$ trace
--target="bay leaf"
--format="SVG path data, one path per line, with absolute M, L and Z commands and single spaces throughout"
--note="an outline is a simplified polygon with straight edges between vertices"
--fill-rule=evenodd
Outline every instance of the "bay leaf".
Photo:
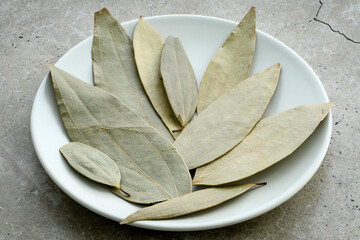
M 133 40 L 135 59 L 142 84 L 153 106 L 175 139 L 180 134 L 171 132 L 181 128 L 181 124 L 177 120 L 175 115 L 173 112 L 170 104 L 161 78 L 160 69 L 161 54 L 164 43 L 164 41 L 160 34 L 148 23 L 141 17 L 134 31 Z
M 62 119 L 70 140 L 84 143 L 101 151 L 115 161 L 119 168 L 122 177 L 121 188 L 132 196 L 125 196 L 120 191 L 112 190 L 126 200 L 138 203 L 151 203 L 173 198 L 191 192 L 191 177 L 183 160 L 173 145 L 154 128 L 148 124 L 119 99 L 105 91 L 84 82 L 78 79 L 64 71 L 53 66 L 49 66 L 53 83 L 54 91 Z
M 139 210 L 130 215 L 121 221 L 120 224 L 126 224 L 142 220 L 154 220 L 174 218 L 195 212 L 213 207 L 240 195 L 248 190 L 255 185 L 264 185 L 267 183 L 254 184 L 256 183 L 250 183 L 252 184 L 239 185 L 216 187 L 209 188 L 197 191 L 160 203 L 156 204 L 152 206 L 146 207 Z
M 97 182 L 120 189 L 120 182 L 121 178 L 120 171 L 116 163 L 109 157 L 105 154 L 98 150 L 85 144 L 78 142 L 72 142 L 67 144 L 60 148 L 60 152 L 71 166 L 78 172 L 84 176 L 96 182 Z
M 218 185 L 243 179 L 250 176 L 271 166 L 292 153 L 307 139 L 325 117 L 328 113 L 333 105 L 333 103 L 323 103 L 319 104 L 303 105 L 260 120 L 248 136 L 238 145 L 225 155 L 210 163 L 197 169 L 193 182 L 194 185 Z
M 190 169 L 196 168 L 212 161 L 221 156 L 237 145 L 251 130 L 260 119 L 268 104 L 276 88 L 281 68 L 279 63 L 263 71 L 255 74 L 241 82 L 225 94 L 216 100 L 203 111 L 183 130 L 181 134 L 176 140 L 174 144 Z
M 202 78 L 199 89 L 197 112 L 199 114 L 215 100 L 239 83 L 248 77 L 255 50 L 256 36 L 256 14 L 255 7 L 252 7 L 226 40 L 221 47 L 215 54 L 211 60 Z
M 184 128 L 192 118 L 195 112 L 197 103 L 197 81 L 193 69 L 179 38 L 174 38 L 173 36 L 169 36 L 166 41 L 161 54 L 161 73 L 166 93 L 174 113 L 176 117 L 182 126 Z
M 138 73 L 134 57 L 133 45 L 127 34 L 119 22 L 111 14 L 106 8 L 94 13 L 94 35 L 92 51 L 93 74 L 94 80 L 94 85 L 116 96 L 147 122 L 158 130 L 162 134 L 169 139 L 173 141 L 172 137 L 168 130 L 154 109 L 142 86 Z

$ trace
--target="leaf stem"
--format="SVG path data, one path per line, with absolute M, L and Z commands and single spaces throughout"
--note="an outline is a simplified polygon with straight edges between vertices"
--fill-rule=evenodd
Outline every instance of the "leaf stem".
M 259 185 L 262 186 L 267 185 L 267 182 L 261 182 L 259 183 L 255 183 L 255 185 Z
M 185 128 L 183 127 L 182 127 L 179 129 L 172 130 L 172 133 L 180 132 Z
M 130 197 L 131 195 L 125 191 L 123 189 L 119 188 L 120 191 L 124 193 L 127 197 Z

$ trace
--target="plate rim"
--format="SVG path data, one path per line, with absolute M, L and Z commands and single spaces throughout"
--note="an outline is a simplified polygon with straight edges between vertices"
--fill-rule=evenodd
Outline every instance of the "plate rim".
M 328 115 L 323 122 L 327 121 L 328 123 L 324 144 L 325 148 L 321 153 L 320 157 L 321 161 L 318 161 L 316 166 L 312 168 L 310 172 L 305 176 L 302 177 L 303 181 L 295 185 L 279 197 L 265 204 L 259 209 L 256 211 L 251 211 L 246 217 L 241 219 L 237 218 L 230 218 L 218 223 L 211 222 L 206 224 L 197 223 L 196 226 L 186 227 L 179 226 L 175 227 L 161 226 L 160 221 L 139 221 L 128 225 L 130 225 L 147 229 L 167 231 L 194 231 L 212 229 L 223 227 L 243 222 L 259 216 L 279 206 L 291 198 L 303 188 L 307 184 L 317 171 L 324 159 L 329 147 L 332 131 L 332 113 L 331 109 Z M 47 161 L 40 157 L 38 140 L 34 136 L 35 118 L 34 113 L 39 103 L 40 90 L 44 88 L 47 80 L 51 74 L 47 73 L 39 86 L 33 101 L 30 118 L 30 127 L 31 137 L 36 154 L 43 168 L 55 184 L 73 200 L 90 210 L 102 216 L 115 221 L 111 216 L 91 206 L 80 199 L 77 195 L 73 194 L 56 179 L 45 163 Z M 330 102 L 324 86 L 317 75 L 308 63 L 292 49 L 276 38 L 260 30 L 256 29 L 256 34 L 269 39 L 284 48 L 298 60 L 302 62 L 314 77 L 322 92 L 327 102 Z M 178 18 L 187 18 L 211 20 L 223 22 L 237 25 L 238 23 L 234 21 L 212 16 L 185 14 L 169 14 L 163 15 L 144 17 L 144 19 Z M 94 37 L 90 36 L 88 37 L 69 49 L 55 64 L 55 65 L 63 59 L 66 54 L 75 48 L 78 48 Z M 139 20 L 137 19 L 132 20 L 120 23 L 122 26 L 126 25 L 130 25 Z

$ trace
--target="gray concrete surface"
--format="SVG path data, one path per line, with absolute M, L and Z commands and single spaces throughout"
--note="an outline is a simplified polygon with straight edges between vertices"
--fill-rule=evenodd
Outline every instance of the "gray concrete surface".
M 360 229 L 360 165 L 360 126 L 359 122 L 360 94 L 360 30 L 360 1 L 350 1 L 323 0 L 323 6 L 318 0 L 306 1 L 282 0 L 248 1 L 196 1 L 192 0 L 180 1 L 134 1 L 130 0 L 112 1 L 80 1 L 60 0 L 20 1 L 0 0 L 0 239 L 206 239 L 359 239 Z M 86 209 L 71 199 L 58 188 L 47 175 L 37 159 L 32 145 L 29 122 L 32 104 L 38 87 L 48 71 L 44 64 L 56 62 L 64 53 L 93 33 L 93 13 L 105 6 L 121 21 L 136 19 L 139 15 L 148 16 L 179 13 L 209 15 L 239 21 L 252 4 L 257 7 L 257 28 L 274 36 L 292 48 L 310 64 L 320 78 L 331 100 L 336 103 L 333 109 L 333 131 L 330 147 L 321 167 L 307 185 L 291 199 L 279 207 L 259 217 L 243 223 L 219 229 L 205 231 L 176 233 L 152 231 L 126 226 L 121 226 Z

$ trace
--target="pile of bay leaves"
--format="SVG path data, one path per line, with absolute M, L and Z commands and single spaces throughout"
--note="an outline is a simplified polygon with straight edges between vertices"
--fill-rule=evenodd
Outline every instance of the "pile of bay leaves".
M 211 207 L 238 196 L 256 185 L 262 185 L 266 183 L 229 184 L 250 176 L 269 167 L 295 151 L 310 135 L 329 112 L 333 103 L 305 105 L 262 119 L 261 118 L 277 86 L 281 68 L 279 63 L 248 77 L 255 50 L 256 34 L 256 9 L 252 7 L 214 56 L 208 66 L 198 89 L 193 69 L 179 39 L 170 36 L 164 41 L 160 34 L 148 23 L 140 17 L 131 41 L 119 22 L 105 9 L 96 12 L 92 53 L 94 86 L 87 83 L 54 66 L 49 66 L 58 107 L 67 133 L 71 142 L 59 150 L 75 170 L 90 179 L 105 185 L 111 192 L 128 201 L 143 204 L 158 203 L 141 209 L 122 220 L 122 224 L 143 220 L 172 218 Z M 212 186 L 192 193 L 192 185 L 206 185 Z M 193 179 L 189 173 L 193 168 L 195 172 Z

